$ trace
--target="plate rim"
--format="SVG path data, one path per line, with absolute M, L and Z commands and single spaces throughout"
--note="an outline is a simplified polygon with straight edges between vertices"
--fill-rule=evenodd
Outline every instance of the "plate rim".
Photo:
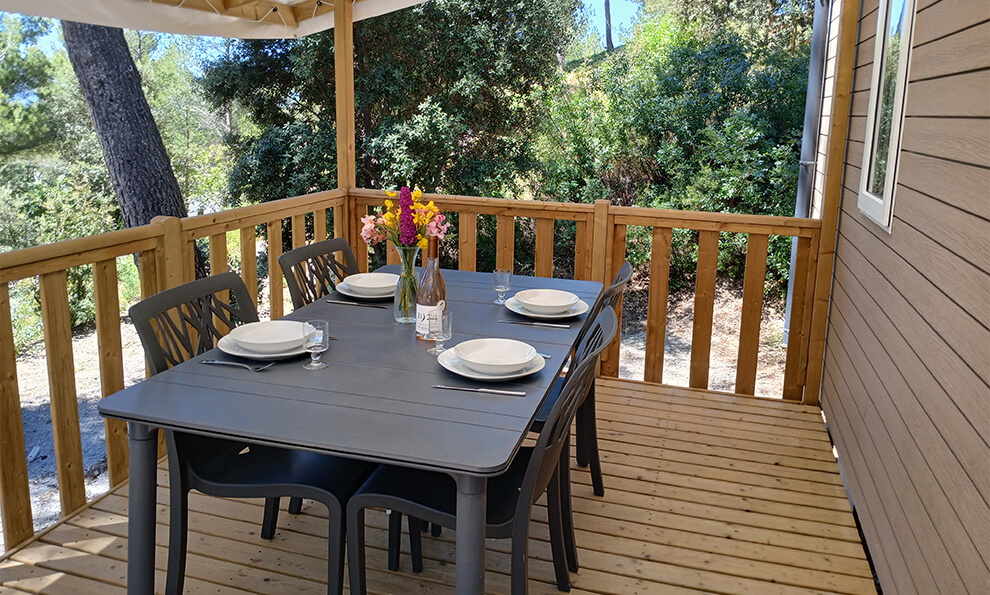
M 590 305 L 582 299 L 579 298 L 578 303 L 573 307 L 579 307 L 583 304 L 584 308 L 577 312 L 571 313 L 566 312 L 555 314 L 541 314 L 532 312 L 525 309 L 513 295 L 505 300 L 505 307 L 515 314 L 536 319 L 560 319 L 576 317 L 582 315 L 590 310 Z M 520 311 L 514 309 L 508 304 L 515 299 L 513 303 L 518 305 Z
M 275 360 L 286 359 L 307 353 L 303 344 L 288 351 L 279 353 L 263 353 L 253 352 L 241 346 L 232 338 L 228 335 L 221 337 L 218 341 L 217 347 L 226 354 L 247 359 L 258 360 Z M 233 348 L 229 347 L 233 343 Z M 242 351 L 245 353 L 238 352 L 238 350 Z
M 388 276 L 394 278 L 393 286 L 388 293 L 394 294 L 394 282 L 398 281 L 399 275 L 393 273 L 373 272 L 368 272 L 366 273 L 354 273 L 338 281 L 338 283 L 347 283 L 347 279 L 359 276 Z M 382 297 L 381 295 L 369 294 L 363 294 L 357 291 L 351 286 L 348 284 L 347 286 L 353 293 L 361 295 L 367 295 L 370 297 Z
M 343 280 L 337 283 L 334 290 L 341 294 L 358 300 L 379 301 L 394 299 L 394 292 L 389 294 L 377 296 L 361 294 L 353 291 L 353 289 L 346 285 L 346 281 Z M 343 284 L 344 288 L 344 292 L 340 289 Z
M 542 370 L 546 364 L 546 360 L 538 354 L 531 361 L 527 368 L 510 374 L 494 376 L 476 372 L 462 365 L 463 369 L 455 369 L 452 363 L 444 360 L 444 355 L 448 353 L 453 357 L 460 359 L 450 348 L 444 351 L 437 356 L 437 361 L 442 367 L 450 372 L 466 378 L 488 382 L 503 382 L 525 377 L 536 373 Z M 531 370 L 528 368 L 534 366 Z

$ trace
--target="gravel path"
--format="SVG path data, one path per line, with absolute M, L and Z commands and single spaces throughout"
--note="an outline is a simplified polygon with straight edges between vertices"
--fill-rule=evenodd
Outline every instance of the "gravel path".
M 45 353 L 43 343 L 17 358 L 17 369 L 22 410 L 35 531 L 40 530 L 56 522 L 60 515 Z M 87 498 L 92 499 L 109 490 L 103 424 L 96 407 L 100 397 L 98 351 L 95 331 L 80 332 L 73 338 L 73 360 L 76 377 Z M 734 387 L 742 288 L 726 285 L 717 288 L 710 379 L 710 387 L 715 390 L 732 391 Z M 690 352 L 693 317 L 693 294 L 683 293 L 671 296 L 669 301 L 663 379 L 668 384 L 687 386 L 690 363 Z M 645 316 L 648 297 L 645 288 L 633 285 L 624 297 L 623 318 L 623 339 L 620 354 L 620 378 L 642 379 L 645 359 Z M 764 311 L 757 391 L 758 395 L 779 397 L 781 393 L 784 357 L 783 334 L 783 314 L 780 309 L 769 308 Z M 121 325 L 125 384 L 129 386 L 144 378 L 144 362 L 142 348 L 132 325 L 125 323 Z M 0 554 L 4 550 L 0 532 Z M 260 312 L 262 318 L 267 318 L 267 312 Z

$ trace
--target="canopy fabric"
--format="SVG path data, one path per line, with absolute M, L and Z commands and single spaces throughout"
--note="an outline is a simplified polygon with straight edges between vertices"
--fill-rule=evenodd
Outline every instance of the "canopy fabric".
M 0 11 L 139 30 L 182 34 L 244 38 L 287 38 L 300 37 L 334 27 L 334 0 L 281 0 L 277 2 L 269 0 L 0 0 Z M 356 21 L 381 15 L 421 3 L 427 0 L 354 0 L 353 17 Z

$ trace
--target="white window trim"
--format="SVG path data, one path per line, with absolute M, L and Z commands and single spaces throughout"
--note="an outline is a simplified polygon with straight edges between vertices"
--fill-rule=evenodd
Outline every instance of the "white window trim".
M 898 82 L 895 92 L 890 134 L 889 151 L 884 183 L 884 197 L 877 196 L 868 189 L 871 176 L 873 140 L 881 93 L 880 80 L 884 69 L 882 65 L 885 45 L 879 41 L 886 38 L 890 0 L 880 0 L 877 19 L 877 28 L 867 118 L 866 133 L 861 173 L 858 206 L 862 213 L 890 234 L 892 224 L 892 216 L 900 151 L 901 136 L 904 120 L 904 109 L 908 80 L 911 49 L 913 42 L 915 15 L 915 0 L 905 0 L 905 11 L 909 21 L 906 28 L 908 39 L 902 42 L 906 51 L 900 51 L 898 69 L 903 75 Z

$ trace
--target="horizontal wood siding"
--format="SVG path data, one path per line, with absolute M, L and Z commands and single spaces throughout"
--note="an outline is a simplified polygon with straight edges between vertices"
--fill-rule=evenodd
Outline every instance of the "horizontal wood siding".
M 857 207 L 876 24 L 877 0 L 863 0 L 833 287 L 821 403 L 827 416 L 845 478 L 885 593 L 990 593 L 990 211 L 990 4 L 983 0 L 918 0 L 892 227 L 889 234 L 862 215 Z

